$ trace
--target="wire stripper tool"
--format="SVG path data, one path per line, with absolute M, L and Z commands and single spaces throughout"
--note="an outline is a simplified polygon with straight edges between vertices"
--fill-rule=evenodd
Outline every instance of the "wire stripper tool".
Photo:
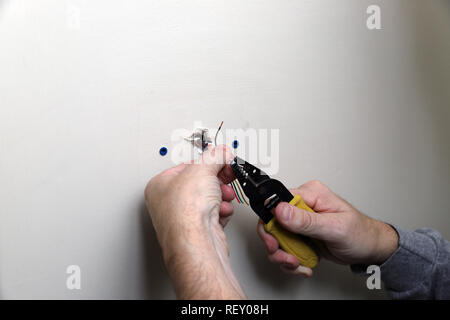
M 314 212 L 303 200 L 299 195 L 292 195 L 288 189 L 279 181 L 271 178 L 261 170 L 242 159 L 236 156 L 230 164 L 236 177 L 243 189 L 250 202 L 251 207 L 264 223 L 264 229 L 275 237 L 283 250 L 295 256 L 303 266 L 313 268 L 318 264 L 319 258 L 316 251 L 320 244 L 319 242 L 313 242 L 310 238 L 300 235 L 292 233 L 281 226 L 271 212 L 280 202 L 286 202 L 301 209 Z

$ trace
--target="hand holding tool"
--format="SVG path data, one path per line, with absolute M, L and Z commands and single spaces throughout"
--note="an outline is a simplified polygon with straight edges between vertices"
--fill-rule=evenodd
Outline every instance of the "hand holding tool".
M 308 237 L 293 233 L 285 229 L 277 222 L 275 216 L 270 212 L 281 202 L 286 202 L 301 209 L 314 212 L 311 208 L 310 209 L 299 195 L 292 195 L 288 189 L 279 181 L 271 178 L 261 170 L 242 159 L 237 156 L 230 164 L 236 177 L 243 189 L 245 194 L 249 199 L 251 207 L 264 223 L 264 229 L 275 237 L 283 250 L 295 256 L 303 266 L 313 268 L 318 264 L 319 258 L 314 248 L 320 244 L 316 239 L 316 244 Z

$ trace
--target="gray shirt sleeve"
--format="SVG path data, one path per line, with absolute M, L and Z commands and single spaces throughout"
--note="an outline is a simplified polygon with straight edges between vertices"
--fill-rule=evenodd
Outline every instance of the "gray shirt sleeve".
M 393 225 L 399 236 L 399 248 L 380 266 L 381 278 L 388 292 L 393 299 L 450 299 L 450 242 L 447 241 L 435 230 L 427 228 L 422 228 L 412 232 Z M 363 265 L 352 265 L 351 268 L 354 272 L 359 273 L 366 270 Z

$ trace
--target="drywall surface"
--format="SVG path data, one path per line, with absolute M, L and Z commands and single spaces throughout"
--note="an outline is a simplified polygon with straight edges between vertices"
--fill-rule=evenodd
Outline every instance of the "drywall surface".
M 269 160 L 274 165 L 275 176 L 292 188 L 312 179 L 321 180 L 368 215 L 412 229 L 426 226 L 438 229 L 445 237 L 450 238 L 449 192 L 450 188 L 450 17 L 449 1 L 394 0 L 379 1 L 148 1 L 72 0 L 0 1 L 0 298 L 117 299 L 170 298 L 174 296 L 143 201 L 143 190 L 149 178 L 173 164 L 182 129 L 191 130 L 200 122 L 203 127 L 216 128 L 223 119 L 224 129 L 271 130 L 278 132 L 279 142 Z M 267 261 L 265 250 L 255 231 L 257 219 L 248 207 L 236 205 L 235 216 L 227 227 L 233 267 L 249 298 L 333 298 L 385 298 L 383 290 L 367 290 L 364 278 L 355 277 L 348 268 L 323 261 L 312 279 L 305 280 L 285 275 Z M 370 31 L 366 26 L 366 8 L 372 3 L 381 6 L 382 29 Z M 66 268 L 72 264 L 81 267 L 81 290 L 68 290 Z M 243 139 L 237 150 L 238 154 L 252 146 Z M 163 145 L 170 151 L 164 158 L 158 152 Z

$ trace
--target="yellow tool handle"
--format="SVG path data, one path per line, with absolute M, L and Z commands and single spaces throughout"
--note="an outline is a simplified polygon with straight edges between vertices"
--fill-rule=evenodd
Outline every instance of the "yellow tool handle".
M 299 261 L 302 266 L 313 268 L 318 264 L 319 258 L 318 256 L 311 246 L 306 243 L 310 239 L 304 236 L 293 233 L 285 229 L 277 222 L 274 216 L 268 223 L 264 225 L 264 229 L 275 237 L 283 250 L 295 256 Z M 288 203 L 299 208 L 310 212 L 314 212 L 303 200 L 299 195 L 294 195 L 294 198 Z

